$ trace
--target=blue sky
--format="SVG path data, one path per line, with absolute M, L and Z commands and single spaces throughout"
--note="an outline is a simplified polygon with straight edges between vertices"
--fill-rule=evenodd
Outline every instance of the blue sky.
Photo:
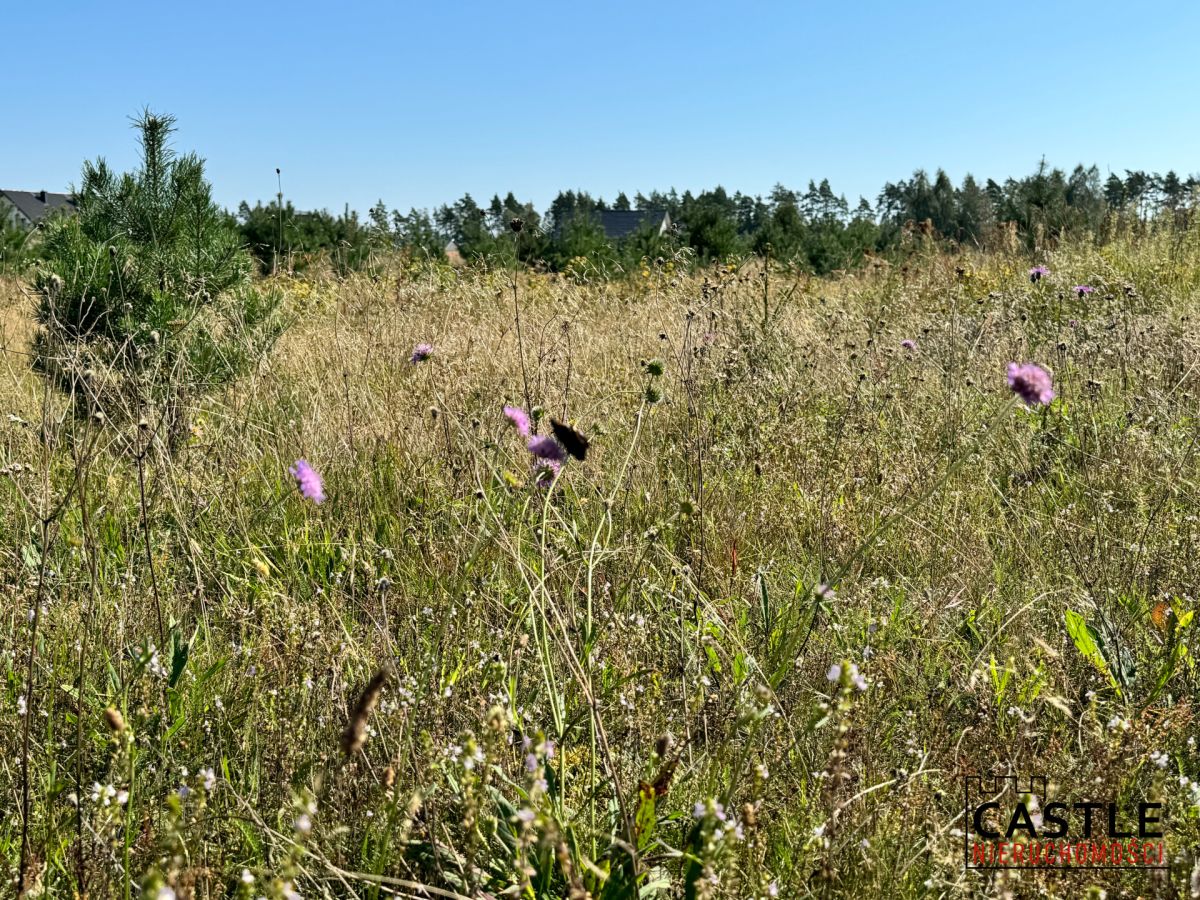
M 1041 157 L 1060 167 L 1094 161 L 1104 172 L 1129 168 L 1200 173 L 1200 4 L 1193 2 L 907 2 L 605 2 L 306 2 L 12 2 L 4 9 L 5 74 L 0 95 L 0 187 L 59 190 L 77 180 L 82 159 L 103 156 L 122 169 L 137 163 L 129 117 L 145 106 L 179 118 L 176 146 L 205 156 L 217 201 L 227 206 L 275 195 L 275 166 L 282 167 L 284 192 L 299 208 L 366 209 L 380 197 L 391 207 L 434 206 L 470 192 L 481 202 L 508 189 L 544 208 L 559 188 L 585 189 L 611 200 L 619 190 L 702 189 L 718 184 L 753 193 L 825 177 L 853 203 L 921 167 L 986 178 L 1029 173 Z

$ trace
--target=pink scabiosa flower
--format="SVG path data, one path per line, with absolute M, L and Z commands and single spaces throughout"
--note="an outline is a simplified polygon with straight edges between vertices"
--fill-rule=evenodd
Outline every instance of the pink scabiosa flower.
M 410 362 L 415 363 L 421 362 L 429 358 L 435 350 L 431 344 L 422 342 L 415 346 L 410 358 Z
M 528 451 L 539 461 L 547 461 L 560 464 L 566 460 L 566 451 L 554 438 L 548 435 L 542 435 L 531 438 L 527 444 Z
M 900 342 L 901 348 L 911 352 L 915 351 L 917 348 L 916 342 L 911 339 L 905 339 Z
M 503 406 L 503 413 L 510 421 L 522 436 L 528 436 L 530 432 L 531 423 L 528 415 L 521 407 L 509 406 Z
M 548 435 L 533 436 L 527 443 L 527 448 L 533 456 L 533 471 L 536 485 L 541 488 L 548 488 L 558 475 L 567 457 L 567 452 L 554 438 Z
M 1029 276 L 1031 283 L 1036 283 L 1043 277 L 1049 274 L 1048 268 L 1044 266 L 1037 266 L 1029 269 Z
M 288 471 L 295 478 L 300 492 L 303 497 L 319 504 L 325 500 L 325 496 L 322 478 L 305 459 L 299 459 Z
M 556 460 L 539 457 L 535 457 L 533 470 L 536 487 L 545 489 L 551 485 L 562 469 L 562 462 Z
M 1008 385 L 1012 391 L 1024 401 L 1027 406 L 1048 405 L 1055 397 L 1050 374 L 1044 369 L 1033 363 L 1019 364 L 1011 361 L 1007 368 Z
M 1081 298 L 1094 292 L 1095 288 L 1089 285 L 1081 284 L 1073 287 L 1072 290 Z

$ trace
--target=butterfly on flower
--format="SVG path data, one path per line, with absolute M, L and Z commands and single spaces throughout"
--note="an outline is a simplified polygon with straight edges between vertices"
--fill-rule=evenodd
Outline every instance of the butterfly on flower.
M 570 455 L 582 462 L 586 457 L 590 443 L 588 439 L 575 429 L 552 418 L 551 423 L 552 430 L 555 438 Z

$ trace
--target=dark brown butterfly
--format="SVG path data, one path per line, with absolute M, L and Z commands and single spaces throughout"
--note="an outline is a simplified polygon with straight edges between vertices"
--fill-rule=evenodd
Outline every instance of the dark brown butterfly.
M 589 446 L 589 441 L 575 429 L 552 418 L 551 425 L 554 436 L 570 455 L 581 461 L 585 459 Z

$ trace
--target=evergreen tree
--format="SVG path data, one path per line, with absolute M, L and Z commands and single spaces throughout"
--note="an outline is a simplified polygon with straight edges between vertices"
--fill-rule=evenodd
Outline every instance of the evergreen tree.
M 175 120 L 146 112 L 135 122 L 141 139 L 142 167 L 119 176 L 102 161 L 84 163 L 81 186 L 76 193 L 77 215 L 52 224 L 46 236 L 45 260 L 36 277 L 39 331 L 34 348 L 38 369 L 75 397 L 78 412 L 102 412 L 109 418 L 144 419 L 176 449 L 187 434 L 195 398 L 230 379 L 258 360 L 282 330 L 276 295 L 251 284 L 252 262 L 228 216 L 213 203 L 202 160 L 194 154 L 176 156 L 169 144 Z
M 1119 211 L 1124 208 L 1126 197 L 1124 181 L 1116 173 L 1111 173 L 1105 183 L 1104 190 L 1105 201 L 1110 209 Z
M 398 246 L 418 255 L 438 260 L 443 257 L 448 239 L 436 227 L 428 211 L 424 210 L 411 209 L 407 215 L 403 215 L 397 210 L 392 212 L 392 226 Z
M 805 236 L 805 224 L 800 213 L 794 194 L 790 193 L 784 194 L 772 194 L 781 198 L 774 206 L 765 225 L 754 235 L 752 245 L 754 251 L 760 255 L 769 255 L 773 258 L 785 262 L 795 261 L 801 252 Z
M 1173 212 L 1181 206 L 1185 197 L 1184 184 L 1173 170 L 1166 173 L 1161 182 L 1163 202 L 1164 207 Z
M 443 206 L 435 212 L 435 221 L 438 227 L 453 242 L 465 260 L 485 259 L 494 256 L 497 249 L 496 239 L 488 224 L 488 215 L 468 193 L 452 206 Z M 497 196 L 492 206 L 497 216 L 502 208 Z
M 954 229 L 956 239 L 964 243 L 978 243 L 992 223 L 992 211 L 991 202 L 985 190 L 981 188 L 971 175 L 967 173 L 956 195 L 956 207 Z
M 685 229 L 687 243 L 695 252 L 701 262 L 719 261 L 735 255 L 741 251 L 735 218 L 736 210 L 732 201 L 721 186 L 712 191 L 706 192 L 693 199 L 690 192 L 685 193 L 682 203 L 681 219 Z

